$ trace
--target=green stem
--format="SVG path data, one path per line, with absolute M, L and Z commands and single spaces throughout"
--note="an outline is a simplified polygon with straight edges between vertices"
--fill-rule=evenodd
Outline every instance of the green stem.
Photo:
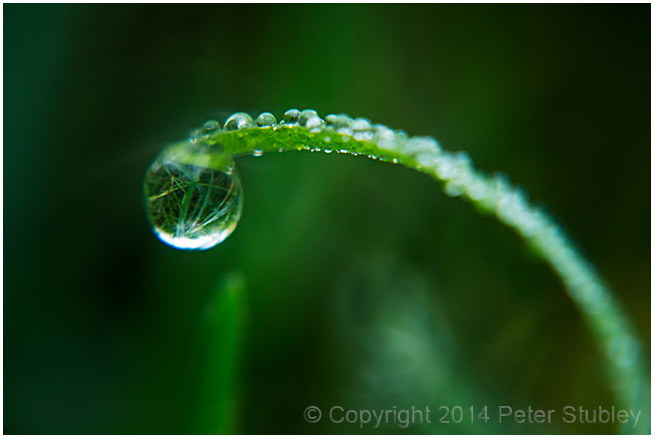
M 243 276 L 239 273 L 233 272 L 223 276 L 213 293 L 201 319 L 200 332 L 197 338 L 197 348 L 204 367 L 199 373 L 199 403 L 194 413 L 192 431 L 198 434 L 233 434 L 237 431 L 239 414 L 239 402 L 238 393 L 242 345 L 247 331 L 247 313 L 246 286 Z
M 454 153 L 442 150 L 436 141 L 429 137 L 409 137 L 401 131 L 395 131 L 381 125 L 372 125 L 364 119 L 353 120 L 345 116 L 328 116 L 325 121 L 317 116 L 315 112 L 308 110 L 300 114 L 294 111 L 287 112 L 283 123 L 257 128 L 248 115 L 237 113 L 226 122 L 226 130 L 215 130 L 205 141 L 227 156 L 259 153 L 266 151 L 310 150 L 361 155 L 387 162 L 398 163 L 431 176 L 443 183 L 445 192 L 451 196 L 462 196 L 484 211 L 495 213 L 500 221 L 516 231 L 557 273 L 573 301 L 589 325 L 608 366 L 611 386 L 620 409 L 642 410 L 639 425 L 631 432 L 650 432 L 648 385 L 639 341 L 627 315 L 594 268 L 581 254 L 553 219 L 543 211 L 531 205 L 523 191 L 513 187 L 503 176 L 488 176 L 474 169 L 467 154 L 462 152 Z

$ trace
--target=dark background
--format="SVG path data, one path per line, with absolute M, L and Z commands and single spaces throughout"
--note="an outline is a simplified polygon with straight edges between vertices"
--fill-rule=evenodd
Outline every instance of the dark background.
M 417 134 L 435 136 L 447 150 L 468 150 L 480 170 L 503 171 L 557 218 L 614 289 L 637 326 L 645 346 L 650 346 L 650 123 L 650 6 L 642 5 L 241 6 L 114 6 L 4 5 L 4 433 L 360 433 L 359 425 L 304 422 L 304 407 L 367 409 L 452 405 L 524 408 L 559 409 L 566 405 L 612 406 L 601 358 L 584 323 L 555 275 L 508 229 L 458 199 L 447 198 L 433 180 L 407 169 L 350 156 L 287 153 L 237 159 L 246 201 L 241 222 L 228 241 L 207 252 L 184 252 L 164 246 L 150 231 L 142 199 L 143 174 L 160 149 L 211 117 L 222 121 L 234 111 L 282 113 L 291 107 L 316 109 L 321 114 L 345 112 Z M 613 433 L 613 425 L 565 424 L 437 424 L 433 424 L 362 430 L 367 433 Z

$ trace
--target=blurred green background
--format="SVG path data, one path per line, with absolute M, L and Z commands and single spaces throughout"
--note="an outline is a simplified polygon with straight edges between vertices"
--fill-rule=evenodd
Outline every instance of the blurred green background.
M 211 117 L 222 121 L 234 111 L 271 111 L 280 118 L 286 108 L 313 108 L 322 115 L 342 111 L 415 134 L 434 135 L 446 149 L 469 151 L 479 169 L 504 172 L 558 219 L 616 291 L 636 325 L 649 355 L 650 337 L 650 5 L 593 5 L 261 6 L 156 6 L 4 5 L 4 433 L 44 433 L 613 433 L 617 426 L 592 424 L 436 423 L 401 428 L 392 424 L 376 429 L 326 421 L 326 410 L 335 405 L 354 410 L 448 405 L 556 409 L 567 405 L 612 406 L 602 360 L 584 323 L 554 274 L 507 229 L 460 200 L 446 197 L 437 183 L 408 169 L 350 156 L 287 153 L 237 159 L 246 201 L 241 222 L 228 241 L 207 252 L 183 252 L 164 246 L 150 231 L 142 200 L 143 174 L 160 149 Z M 311 404 L 324 409 L 324 419 L 314 425 L 304 421 L 303 410 Z

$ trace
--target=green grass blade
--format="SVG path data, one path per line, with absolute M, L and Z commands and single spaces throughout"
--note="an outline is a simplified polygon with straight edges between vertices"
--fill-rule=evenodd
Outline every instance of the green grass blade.
M 243 277 L 239 274 L 231 273 L 222 280 L 216 288 L 202 318 L 200 340 L 204 369 L 199 381 L 199 402 L 195 417 L 194 432 L 198 434 L 234 434 L 238 431 L 239 408 L 239 384 L 242 345 L 246 332 L 246 289 Z

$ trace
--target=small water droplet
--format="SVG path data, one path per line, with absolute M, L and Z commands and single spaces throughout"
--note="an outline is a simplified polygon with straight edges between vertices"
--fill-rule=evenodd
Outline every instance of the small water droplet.
M 353 136 L 356 140 L 361 141 L 371 140 L 372 139 L 372 135 L 370 132 L 364 131 L 362 132 L 355 132 Z
M 217 120 L 207 120 L 203 125 L 202 129 L 206 132 L 211 132 L 217 130 L 220 126 Z
M 336 129 L 345 127 L 350 128 L 350 125 L 354 122 L 351 118 L 346 115 L 341 114 L 337 115 L 331 114 L 326 117 L 326 122 L 329 127 Z
M 362 118 L 358 118 L 352 122 L 351 127 L 353 131 L 365 131 L 370 130 L 371 126 L 370 122 L 366 119 Z
M 260 127 L 265 127 L 272 126 L 277 124 L 277 121 L 275 117 L 272 113 L 268 112 L 264 112 L 257 117 L 256 122 L 257 126 Z
M 224 128 L 225 131 L 234 131 L 247 128 L 250 128 L 254 126 L 254 123 L 251 116 L 246 113 L 241 112 L 233 114 L 229 117 L 225 123 Z
M 310 118 L 305 125 L 308 129 L 312 130 L 312 132 L 320 132 L 319 128 L 324 125 L 324 121 L 319 117 L 317 116 L 313 116 L 315 117 Z
M 350 128 L 346 127 L 340 127 L 342 128 L 337 128 L 337 133 L 345 135 L 344 136 L 345 139 L 347 137 L 345 136 L 350 136 L 354 133 L 353 132 Z
M 146 174 L 144 185 L 144 191 L 148 215 L 155 233 L 161 241 L 175 248 L 199 250 L 209 249 L 225 240 L 236 227 L 242 211 L 242 198 L 240 181 L 229 160 L 216 160 L 209 146 L 200 143 L 182 148 L 178 146 L 167 149 L 153 162 Z
M 436 141 L 429 137 L 421 137 L 417 136 L 409 139 L 404 145 L 403 149 L 404 153 L 410 155 L 429 154 L 433 155 L 439 153 L 439 147 Z
M 396 158 L 395 158 L 391 161 L 395 164 L 398 164 L 399 162 L 400 161 Z
M 200 129 L 194 129 L 190 134 L 188 138 L 188 142 L 192 144 L 195 144 L 198 140 L 198 139 L 201 135 L 202 134 Z
M 445 192 L 448 196 L 455 197 L 461 196 L 463 193 L 463 189 L 458 185 L 452 182 L 447 182 L 444 188 Z
M 199 141 L 203 141 L 208 139 L 214 134 L 220 130 L 220 126 L 218 122 L 214 120 L 209 120 L 204 123 L 202 127 L 194 130 L 192 132 L 188 139 L 190 143 L 194 144 Z
M 318 117 L 317 111 L 309 109 L 308 109 L 301 111 L 298 121 L 301 125 L 306 125 L 308 121 L 315 117 Z
M 264 152 L 263 151 L 262 149 L 254 149 L 252 154 L 254 157 L 258 157 L 262 156 Z
M 286 124 L 297 124 L 299 120 L 300 116 L 300 111 L 296 109 L 288 109 L 284 114 L 284 118 L 283 122 Z

